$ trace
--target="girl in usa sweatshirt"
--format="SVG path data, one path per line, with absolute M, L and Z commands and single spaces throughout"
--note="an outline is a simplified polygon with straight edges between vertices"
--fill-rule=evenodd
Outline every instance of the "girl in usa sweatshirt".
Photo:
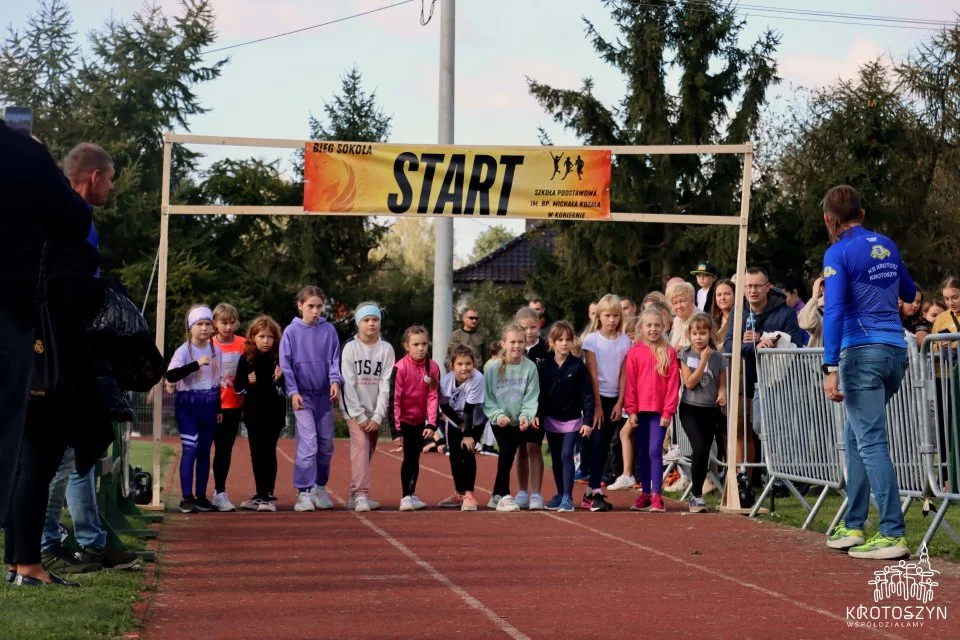
M 348 508 L 362 513 L 380 507 L 379 503 L 369 499 L 371 477 L 370 470 L 378 439 L 380 429 L 387 417 L 390 397 L 390 379 L 395 363 L 395 354 L 391 345 L 380 338 L 380 331 L 382 315 L 379 306 L 374 302 L 362 302 L 355 310 L 354 317 L 357 327 L 357 334 L 345 343 L 341 356 L 341 371 L 344 381 L 340 408 L 347 422 L 350 438 L 351 466 L 351 482 Z

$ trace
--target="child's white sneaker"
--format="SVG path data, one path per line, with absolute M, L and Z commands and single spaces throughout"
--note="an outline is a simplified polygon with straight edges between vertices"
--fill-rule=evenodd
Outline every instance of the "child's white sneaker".
M 399 511 L 404 512 L 408 512 L 416 510 L 411 496 L 405 496 L 401 499 L 399 507 Z
M 631 490 L 636 483 L 634 476 L 624 474 L 619 476 L 613 484 L 607 486 L 607 489 L 612 491 Z
M 231 512 L 236 511 L 236 506 L 230 501 L 226 492 L 222 492 L 220 493 L 216 493 L 214 497 L 213 504 L 217 511 L 222 512 Z
M 333 503 L 328 494 L 325 486 L 317 486 L 312 489 L 313 500 L 316 508 L 322 510 L 328 510 L 334 507 Z
M 521 510 L 513 496 L 508 495 L 502 497 L 499 501 L 496 508 L 497 512 L 517 512 Z
M 311 491 L 307 490 L 308 491 L 301 491 L 298 495 L 297 503 L 294 506 L 294 510 L 298 512 L 310 512 L 315 511 L 315 506 L 313 496 Z

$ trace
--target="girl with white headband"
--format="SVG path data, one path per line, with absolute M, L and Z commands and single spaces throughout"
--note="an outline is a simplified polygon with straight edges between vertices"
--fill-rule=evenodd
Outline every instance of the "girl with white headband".
M 390 377 L 395 364 L 395 352 L 390 344 L 381 339 L 380 331 L 382 318 L 379 306 L 374 302 L 362 302 L 354 312 L 357 334 L 346 342 L 341 353 L 341 372 L 344 382 L 341 398 L 341 410 L 347 422 L 350 439 L 351 471 L 350 497 L 347 505 L 348 509 L 363 512 L 379 508 L 380 504 L 369 498 L 372 459 L 374 455 L 381 427 L 388 414 L 388 404 L 390 396 Z
M 175 414 L 182 447 L 180 471 L 182 498 L 179 511 L 185 513 L 214 511 L 214 505 L 205 497 L 210 467 L 210 453 L 217 425 L 221 418 L 220 394 L 223 369 L 221 350 L 212 342 L 213 330 L 213 315 L 208 306 L 200 305 L 192 308 L 187 315 L 187 341 L 177 349 L 170 363 L 166 376 L 167 382 L 176 384 Z

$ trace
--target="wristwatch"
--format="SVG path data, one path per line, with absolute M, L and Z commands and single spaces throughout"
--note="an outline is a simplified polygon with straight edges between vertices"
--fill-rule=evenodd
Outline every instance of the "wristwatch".
M 821 368 L 823 375 L 829 375 L 838 372 L 839 368 L 837 365 L 822 364 Z

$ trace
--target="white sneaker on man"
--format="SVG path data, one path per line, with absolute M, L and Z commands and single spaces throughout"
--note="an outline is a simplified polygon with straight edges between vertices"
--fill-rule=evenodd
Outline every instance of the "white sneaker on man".
M 328 510 L 333 508 L 334 504 L 328 494 L 325 486 L 315 486 L 311 491 L 315 507 L 321 510 Z
M 399 511 L 404 512 L 411 512 L 415 510 L 414 504 L 411 496 L 405 496 L 401 499 L 399 507 Z
M 410 496 L 413 506 L 414 510 L 419 510 L 424 509 L 429 506 L 417 496 L 415 495 Z
M 517 512 L 521 510 L 513 496 L 508 495 L 502 497 L 497 504 L 496 509 L 499 512 Z
M 213 504 L 216 510 L 220 512 L 231 512 L 236 511 L 236 506 L 230 501 L 226 492 L 222 492 L 220 493 L 216 493 L 214 497 Z
M 525 509 L 529 507 L 530 503 L 530 499 L 529 494 L 525 491 L 518 491 L 518 492 L 514 501 L 516 505 L 519 509 Z
M 311 491 L 308 490 L 304 491 L 300 491 L 298 495 L 298 499 L 293 509 L 298 512 L 310 512 L 315 511 L 316 507 L 315 508 L 314 497 Z
M 613 484 L 606 486 L 607 490 L 615 491 L 631 490 L 636 483 L 635 477 L 631 475 L 621 474 Z
M 368 499 L 364 496 L 359 496 L 354 499 L 353 511 L 358 512 L 367 512 L 371 511 Z

